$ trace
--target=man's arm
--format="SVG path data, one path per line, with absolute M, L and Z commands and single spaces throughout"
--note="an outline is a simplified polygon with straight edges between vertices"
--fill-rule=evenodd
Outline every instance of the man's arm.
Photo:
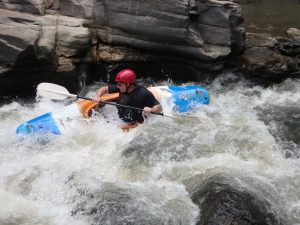
M 145 104 L 149 106 L 144 107 L 143 111 L 145 112 L 143 113 L 148 113 L 148 114 L 152 112 L 160 113 L 164 110 L 163 109 L 161 105 L 157 99 L 155 97 L 152 92 L 147 89 L 146 88 L 145 97 L 146 99 L 147 97 L 147 102 L 149 103 Z
M 102 86 L 104 87 L 100 87 L 96 93 L 96 94 L 93 99 L 94 101 L 98 102 L 100 101 L 100 97 L 103 95 L 108 93 L 108 86 Z
M 152 107 L 146 107 L 142 110 L 145 112 L 149 112 L 148 113 L 154 112 L 161 113 L 163 110 L 161 104 L 158 104 Z

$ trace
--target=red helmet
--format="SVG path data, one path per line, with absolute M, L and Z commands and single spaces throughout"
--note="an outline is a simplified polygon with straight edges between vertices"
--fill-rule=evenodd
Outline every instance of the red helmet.
M 121 71 L 116 75 L 115 81 L 118 83 L 135 83 L 136 81 L 136 76 L 135 72 L 129 69 L 125 69 Z

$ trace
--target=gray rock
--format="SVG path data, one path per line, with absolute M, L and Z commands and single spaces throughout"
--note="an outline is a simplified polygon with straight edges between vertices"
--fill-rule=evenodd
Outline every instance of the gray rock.
M 41 32 L 41 26 L 35 22 L 35 21 L 32 17 L 28 16 L 21 18 L 18 13 L 13 13 L 10 11 L 4 10 L 0 10 L 0 31 L 1 29 L 0 38 L 0 63 L 12 66 L 16 65 L 16 63 L 23 64 L 29 60 L 28 55 L 23 53 L 29 51 L 33 54 L 36 50 L 36 41 L 40 38 Z
M 92 42 L 92 33 L 97 35 L 93 40 L 93 44 L 98 45 L 103 41 L 107 45 L 124 47 L 160 54 L 186 57 L 204 61 L 214 61 L 235 52 L 242 51 L 244 47 L 244 30 L 242 26 L 242 19 L 239 6 L 231 1 L 222 1 L 218 2 L 211 0 L 205 1 L 186 0 L 182 1 L 176 0 L 167 0 L 163 2 L 157 0 L 150 2 L 133 1 L 127 2 L 119 0 L 108 1 L 98 0 L 88 0 L 84 1 L 72 0 L 32 0 L 21 3 L 15 0 L 0 0 L 7 7 L 14 4 L 13 10 L 25 11 L 26 7 L 41 9 L 38 13 L 43 15 L 45 8 L 53 10 L 60 5 L 60 13 L 73 17 L 61 16 L 52 12 L 51 15 L 39 16 L 17 13 L 12 15 L 11 11 L 6 11 L 1 19 L 3 40 L 7 34 L 24 39 L 24 43 L 28 43 L 35 51 L 36 57 L 40 59 L 49 57 L 56 61 L 55 55 L 65 57 L 81 57 L 91 50 Z M 25 47 L 23 46 L 16 51 L 8 58 L 2 56 L 3 60 L 13 65 L 15 60 Z M 9 32 L 7 21 L 15 23 L 16 30 Z M 4 49 L 8 48 L 12 51 L 11 45 L 7 39 L 2 44 Z M 29 42 L 26 38 L 27 29 L 35 29 L 27 35 L 31 37 Z M 74 17 L 90 18 L 94 17 L 94 20 L 77 19 Z M 36 13 L 38 11 L 26 11 Z
M 38 58 L 42 58 L 47 59 L 53 54 L 54 54 L 55 45 L 56 29 L 55 27 L 51 26 L 43 26 L 42 29 L 41 36 L 38 42 Z
M 67 17 L 60 17 L 57 28 L 57 37 L 56 54 L 59 56 L 71 57 L 78 56 L 83 56 L 90 50 L 91 46 L 91 31 L 87 28 L 82 27 L 81 24 L 84 20 Z
M 280 42 L 279 45 L 278 50 L 279 50 L 281 54 L 293 57 L 300 59 L 300 43 L 298 42 Z
M 46 15 L 45 16 L 37 18 L 39 23 L 41 27 L 41 32 L 40 37 L 37 43 L 37 58 L 40 59 L 44 59 L 50 62 L 53 61 L 54 64 L 56 64 L 57 58 L 55 54 L 56 42 L 56 30 L 57 30 L 56 26 L 58 22 L 58 16 Z
M 239 5 L 236 4 L 229 1 L 197 1 L 197 10 L 199 15 L 198 22 L 198 23 L 212 26 L 217 27 L 229 28 L 230 27 L 240 26 L 243 22 L 243 18 L 241 17 L 241 13 Z
M 234 54 L 239 54 L 245 50 L 245 32 L 239 5 L 232 1 L 198 0 L 162 0 L 145 1 L 133 0 L 129 1 L 117 0 L 106 1 L 102 0 L 28 0 L 24 1 L 12 0 L 0 0 L 0 17 L 0 66 L 5 74 L 10 68 L 14 70 L 16 66 L 22 71 L 21 65 L 28 68 L 36 74 L 41 73 L 39 68 L 48 68 L 47 71 L 71 72 L 74 68 L 75 62 L 95 62 L 102 59 L 107 62 L 130 61 L 161 61 L 166 60 L 192 64 L 205 69 L 219 68 L 225 59 Z M 217 63 L 217 67 L 212 64 Z
M 220 27 L 216 27 L 204 25 L 199 25 L 199 29 L 205 42 L 211 44 L 223 46 L 230 46 L 230 39 L 231 33 L 229 29 L 224 28 Z
M 232 178 L 225 173 L 220 173 L 200 181 L 195 181 L 201 183 L 196 188 L 191 191 L 191 197 L 194 203 L 198 205 L 201 210 L 201 217 L 197 224 L 200 225 L 217 225 L 221 224 L 234 225 L 254 225 L 258 224 L 275 225 L 281 225 L 281 220 L 278 216 L 277 208 L 270 204 L 270 200 L 272 197 L 270 194 L 270 187 L 266 187 L 261 184 L 256 184 L 253 180 L 245 178 L 245 176 Z M 241 185 L 237 180 L 242 181 L 248 185 Z M 255 189 L 248 188 L 255 185 Z M 194 177 L 193 179 L 198 179 L 200 178 Z M 252 191 L 256 189 L 256 193 Z M 250 181 L 253 183 L 248 183 Z
M 46 59 L 49 61 L 54 60 L 53 63 L 56 64 L 57 58 L 56 54 L 59 56 L 69 57 L 77 56 L 86 52 L 87 52 L 91 45 L 91 32 L 86 28 L 82 27 L 83 20 L 74 18 L 54 15 L 36 16 L 28 14 L 23 14 L 18 12 L 14 12 L 2 9 L 0 12 L 0 26 L 1 30 L 0 39 L 1 48 L 0 55 L 0 62 L 8 65 L 15 66 L 16 60 L 20 61 L 17 63 L 23 63 L 25 59 L 20 60 L 20 56 L 28 47 L 34 50 L 34 56 L 32 60 L 39 59 Z M 30 60 L 28 57 L 26 61 Z
M 286 32 L 289 37 L 291 38 L 295 41 L 300 43 L 300 30 L 296 28 L 289 28 Z
M 16 0 L 0 0 L 0 8 L 16 11 L 29 12 L 27 13 L 39 14 L 44 15 L 45 11 L 45 4 L 44 0 L 28 0 L 24 1 Z
M 162 53 L 177 54 L 208 61 L 215 60 L 221 57 L 225 57 L 232 52 L 231 46 L 234 46 L 233 50 L 239 49 L 243 49 L 245 45 L 243 29 L 237 29 L 232 32 L 234 27 L 242 27 L 242 19 L 239 6 L 235 3 L 228 1 L 179 1 L 169 0 L 161 1 L 157 0 L 149 2 L 143 2 L 135 0 L 129 2 L 118 0 L 110 1 L 96 0 L 94 8 L 95 21 L 91 27 L 97 28 L 97 33 L 100 40 L 108 44 L 129 46 L 135 48 Z M 218 45 L 218 53 L 213 51 Z
M 300 64 L 300 60 L 286 56 L 280 54 L 265 47 L 253 47 L 246 50 L 245 52 L 241 57 L 241 62 L 242 60 L 241 66 L 243 70 L 247 73 L 257 75 L 261 77 L 270 78 L 276 80 L 280 80 L 285 78 L 289 76 L 300 74 L 300 70 L 299 66 Z
M 239 26 L 237 27 L 232 27 L 231 30 L 231 43 L 230 48 L 231 46 L 232 55 L 238 55 L 243 53 L 245 49 L 246 45 L 245 38 L 246 34 L 245 29 L 244 27 Z M 242 40 L 244 41 L 241 41 Z
M 279 50 L 281 54 L 293 57 L 300 59 L 300 30 L 295 28 L 289 28 L 286 33 L 287 33 L 288 38 L 282 39 L 284 38 L 279 39 L 278 37 L 279 44 L 278 49 Z
M 60 1 L 58 0 L 45 0 L 45 3 L 46 9 L 57 9 L 55 10 L 59 9 L 59 5 Z
M 278 43 L 277 39 L 273 37 L 269 34 L 265 34 L 261 33 L 259 34 L 251 33 L 247 33 L 246 38 L 246 44 L 248 48 L 253 47 L 262 47 L 275 48 L 276 45 L 278 45 Z
M 75 17 L 80 18 L 92 18 L 93 12 L 93 0 L 60 0 L 60 11 L 62 15 Z

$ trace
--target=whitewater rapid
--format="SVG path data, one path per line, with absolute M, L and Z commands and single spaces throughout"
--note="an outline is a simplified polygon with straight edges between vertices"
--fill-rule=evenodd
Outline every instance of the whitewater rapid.
M 38 99 L 29 104 L 14 102 L 0 106 L 0 224 L 39 224 L 60 225 L 115 224 L 196 224 L 202 214 L 197 205 L 192 202 L 189 193 L 212 176 L 221 174 L 229 179 L 237 189 L 252 193 L 271 206 L 271 213 L 286 225 L 300 224 L 300 150 L 299 146 L 300 94 L 300 79 L 292 79 L 267 87 L 262 87 L 231 73 L 227 73 L 208 83 L 199 83 L 208 89 L 211 97 L 211 104 L 201 106 L 190 119 L 174 119 L 153 115 L 145 124 L 125 134 L 114 122 L 100 114 L 90 119 L 70 120 L 68 132 L 59 136 L 51 136 L 49 141 L 41 144 L 35 140 L 17 137 L 14 130 L 20 124 L 44 113 L 58 110 L 70 101 L 56 102 L 46 99 Z M 95 93 L 96 85 L 90 86 L 87 95 L 91 97 Z M 105 106 L 108 111 L 114 112 L 114 106 Z M 155 85 L 171 85 L 169 80 Z

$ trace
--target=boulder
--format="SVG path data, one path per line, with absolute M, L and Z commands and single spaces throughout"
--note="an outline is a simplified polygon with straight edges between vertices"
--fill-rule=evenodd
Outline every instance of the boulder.
M 37 16 L 29 14 L 25 14 L 2 9 L 0 12 L 0 24 L 1 32 L 0 36 L 1 40 L 0 63 L 12 66 L 17 65 L 24 64 L 37 59 L 44 59 L 55 64 L 58 56 L 69 57 L 84 55 L 91 47 L 91 32 L 86 28 L 82 27 L 83 20 L 65 16 L 51 15 Z M 26 52 L 31 53 L 30 57 Z
M 60 13 L 63 15 L 72 17 L 83 18 L 92 18 L 93 14 L 93 0 L 60 0 Z
M 300 77 L 300 43 L 296 41 L 297 39 L 297 33 L 296 29 L 289 29 L 289 37 L 275 37 L 269 34 L 261 33 L 246 33 L 246 51 L 241 55 L 237 57 L 233 57 L 229 62 L 231 62 L 233 66 L 237 66 L 246 74 L 268 79 L 269 80 L 279 81 L 284 79 L 288 77 Z
M 67 81 L 68 79 L 76 81 L 76 71 L 74 66 L 72 60 L 59 59 L 59 56 L 64 57 L 69 57 L 86 53 L 87 44 L 90 49 L 90 34 L 87 28 L 81 27 L 82 20 L 74 18 L 68 18 L 57 15 L 37 15 L 17 12 L 9 10 L 0 9 L 0 71 L 1 75 L 0 90 L 0 94 L 15 92 L 14 94 L 19 93 L 27 87 L 31 89 L 38 80 L 45 80 L 52 81 L 61 79 Z M 61 74 L 65 74 L 65 76 L 58 76 Z
M 300 58 L 300 30 L 295 28 L 290 28 L 286 31 L 288 38 L 286 39 L 281 39 L 281 41 L 279 43 L 279 51 L 284 55 L 285 55 L 298 58 L 299 60 Z
M 288 41 L 283 41 L 279 42 L 278 50 L 279 50 L 281 54 L 288 56 L 294 57 L 300 59 L 300 42 L 293 41 L 287 40 Z
M 45 5 L 46 7 L 44 0 L 29 0 L 25 1 L 15 0 L 0 0 L 0 8 L 16 11 L 18 11 L 36 14 L 44 15 L 45 13 Z
M 289 28 L 286 32 L 289 37 L 295 41 L 300 43 L 300 30 L 296 28 Z
M 84 20 L 74 18 L 70 17 L 65 17 L 61 16 L 58 21 L 56 35 L 57 35 L 56 52 L 58 56 L 72 57 L 79 56 L 77 57 L 84 56 L 91 48 L 91 31 L 87 28 L 82 27 L 81 25 Z
M 59 8 L 59 6 L 60 0 L 45 0 L 45 3 L 46 9 L 51 9 L 58 10 Z
M 275 80 L 281 80 L 294 74 L 295 76 L 300 74 L 300 70 L 299 66 L 300 64 L 300 60 L 290 57 L 282 55 L 266 47 L 251 47 L 253 48 L 248 48 L 245 52 L 241 57 L 241 66 L 244 72 L 266 78 L 269 78 Z
M 244 29 L 235 29 L 243 26 L 243 20 L 240 11 L 239 5 L 230 1 L 220 1 L 206 0 L 208 1 L 168 0 L 163 1 L 156 0 L 149 2 L 134 0 L 129 2 L 118 0 L 110 1 L 96 0 L 94 7 L 94 23 L 86 26 L 96 29 L 98 38 L 103 42 L 113 45 L 120 45 L 160 53 L 175 54 L 200 60 L 209 61 L 214 61 L 227 56 L 232 53 L 238 53 L 236 49 L 242 50 L 245 46 L 244 33 Z
M 218 173 L 200 181 L 196 175 L 191 182 L 195 183 L 195 186 L 199 181 L 199 183 L 194 189 L 190 190 L 191 198 L 195 204 L 199 206 L 201 213 L 201 217 L 197 224 L 198 225 L 217 225 L 221 224 L 234 225 L 255 225 L 259 224 L 274 225 L 281 225 L 281 218 L 279 218 L 277 208 L 269 202 L 273 199 L 269 189 L 273 190 L 265 184 L 258 184 L 250 178 L 245 178 L 245 175 L 236 174 L 238 177 L 231 177 L 225 173 Z M 252 180 L 252 184 L 248 182 Z
M 9 10 L 1 10 L 0 23 L 3 49 L 0 53 L 0 59 L 2 63 L 13 66 L 18 58 L 21 63 L 30 60 L 27 53 L 23 61 L 19 57 L 27 48 L 31 48 L 32 59 L 42 59 L 53 60 L 54 65 L 57 61 L 57 57 L 85 58 L 92 50 L 92 45 L 118 47 L 136 50 L 137 56 L 131 55 L 135 60 L 140 54 L 149 53 L 168 55 L 202 61 L 211 62 L 239 52 L 244 49 L 244 37 L 243 22 L 239 5 L 230 1 L 215 1 L 211 0 L 203 1 L 187 0 L 183 1 L 175 0 L 167 0 L 163 2 L 157 0 L 149 2 L 134 1 L 126 2 L 119 0 L 106 1 L 100 0 L 87 0 L 83 1 L 73 0 L 29 0 L 21 3 L 15 0 L 0 0 L 0 6 Z M 60 5 L 60 12 L 64 17 L 54 13 L 43 15 L 46 9 L 55 9 Z M 34 13 L 26 14 L 18 12 L 12 12 L 12 10 Z M 111 61 L 115 61 L 115 56 L 112 56 Z M 110 60 L 106 53 L 106 61 Z M 88 20 L 82 18 L 95 18 Z M 125 55 L 118 57 L 124 59 Z M 152 54 L 148 59 L 154 58 Z M 96 61 L 100 58 L 93 58 Z M 31 10 L 26 10 L 29 6 Z M 102 55 L 98 53 L 93 55 Z
M 77 69 L 75 64 L 93 63 L 105 60 L 106 63 L 127 61 L 136 62 L 151 62 L 164 61 L 186 63 L 201 68 L 209 69 L 222 68 L 223 62 L 228 56 L 240 54 L 245 48 L 245 33 L 240 6 L 233 1 L 197 0 L 162 0 L 145 1 L 133 0 L 129 1 L 115 0 L 106 1 L 102 0 L 28 0 L 24 1 L 10 0 L 0 0 L 0 77 L 11 77 L 7 83 L 23 79 L 13 79 L 14 75 L 18 78 L 22 77 L 30 83 L 32 78 L 49 76 L 53 77 L 53 73 L 73 73 Z
M 277 44 L 278 46 L 278 42 L 279 43 L 276 38 L 269 34 L 262 33 L 258 34 L 254 33 L 247 33 L 246 36 L 246 42 L 247 48 L 256 47 L 267 47 L 273 49 L 274 49 Z
M 38 24 L 33 16 L 27 15 L 21 17 L 20 14 L 5 10 L 0 10 L 0 28 L 1 32 L 0 37 L 0 63 L 11 66 L 25 64 L 32 60 L 35 60 L 36 50 L 36 44 L 39 39 L 41 35 L 41 26 Z

